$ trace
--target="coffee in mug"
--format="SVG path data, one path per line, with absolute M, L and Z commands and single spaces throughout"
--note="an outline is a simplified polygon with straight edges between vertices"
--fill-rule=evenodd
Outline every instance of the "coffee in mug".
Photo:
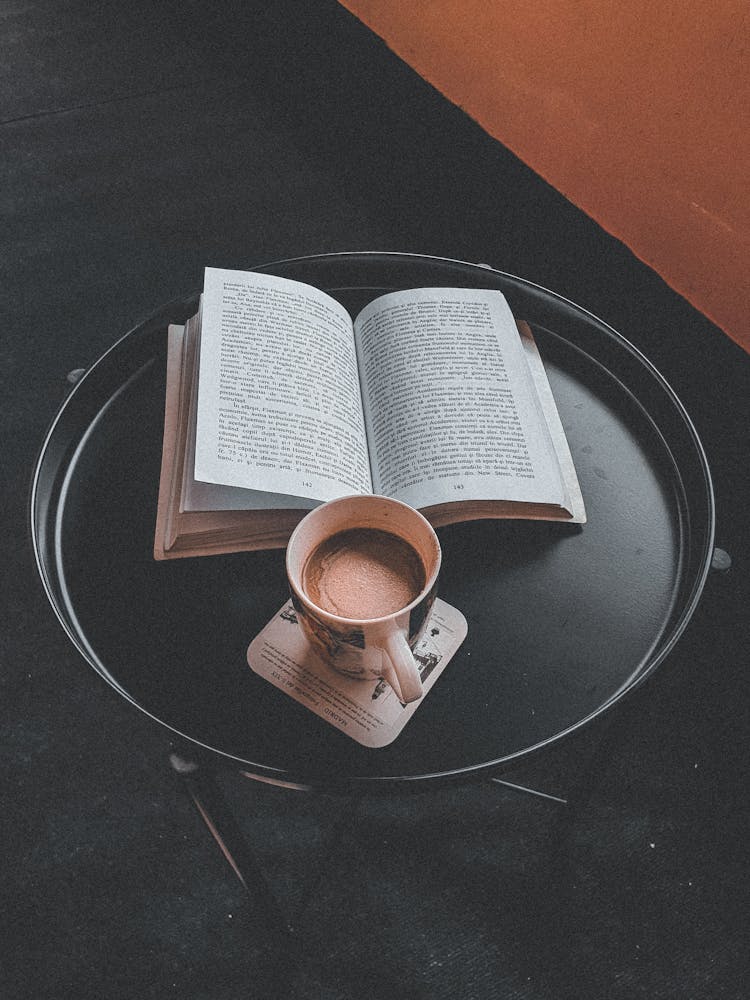
M 361 620 L 380 618 L 398 611 L 410 604 L 422 592 L 426 577 L 424 566 L 417 552 L 407 541 L 395 534 L 375 528 L 357 527 L 337 532 L 319 544 L 308 557 L 303 570 L 302 581 L 305 592 L 317 606 L 333 615 Z
M 419 670 L 412 651 L 422 635 L 434 603 L 441 560 L 440 545 L 433 528 L 421 513 L 404 503 L 384 497 L 363 495 L 337 499 L 320 505 L 305 516 L 294 531 L 287 546 L 286 565 L 292 600 L 302 632 L 317 654 L 335 670 L 350 677 L 367 680 L 385 678 L 403 704 L 419 699 L 423 691 Z

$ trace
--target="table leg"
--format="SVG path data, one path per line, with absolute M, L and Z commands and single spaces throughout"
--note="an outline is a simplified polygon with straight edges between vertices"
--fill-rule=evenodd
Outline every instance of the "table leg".
M 223 796 L 210 766 L 198 762 L 195 758 L 173 751 L 169 758 L 172 769 L 177 774 L 205 824 L 240 883 L 254 901 L 263 911 L 269 923 L 269 930 L 287 949 L 291 943 L 292 927 L 281 911 L 280 907 Z
M 568 800 L 564 798 L 522 785 L 498 778 L 491 778 L 490 781 L 492 782 L 519 793 L 531 795 L 562 805 L 568 805 Z

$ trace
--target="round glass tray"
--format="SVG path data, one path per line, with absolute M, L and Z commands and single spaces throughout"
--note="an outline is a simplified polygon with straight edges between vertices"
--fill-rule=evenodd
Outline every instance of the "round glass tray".
M 502 290 L 516 316 L 531 322 L 579 474 L 589 519 L 583 527 L 541 522 L 477 521 L 439 530 L 445 558 L 439 596 L 462 611 L 470 626 L 466 640 L 399 737 L 388 748 L 366 750 L 250 671 L 245 658 L 248 644 L 287 599 L 283 550 L 155 562 L 152 553 L 162 435 L 167 324 L 183 321 L 196 310 L 197 297 L 171 303 L 120 339 L 78 382 L 64 402 L 41 449 L 32 484 L 31 529 L 37 563 L 50 603 L 68 635 L 91 666 L 123 696 L 169 731 L 259 776 L 332 787 L 460 777 L 501 769 L 556 742 L 605 711 L 645 679 L 672 649 L 697 605 L 713 549 L 714 509 L 709 469 L 693 426 L 671 389 L 648 361 L 604 322 L 550 291 L 480 265 L 403 254 L 351 253 L 279 261 L 256 269 L 315 284 L 337 297 L 353 314 L 375 296 L 392 289 L 432 285 L 490 287 Z

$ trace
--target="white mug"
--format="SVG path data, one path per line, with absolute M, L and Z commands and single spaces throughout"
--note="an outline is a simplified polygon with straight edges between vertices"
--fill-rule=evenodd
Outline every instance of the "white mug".
M 286 565 L 292 600 L 302 631 L 318 655 L 341 674 L 365 680 L 384 678 L 391 686 L 399 699 L 405 704 L 419 699 L 423 692 L 419 671 L 412 652 L 422 635 L 436 596 L 441 559 L 440 545 L 433 528 L 421 514 L 409 505 L 382 496 L 358 495 L 330 501 L 314 509 L 298 524 L 289 541 L 286 556 Z M 359 528 L 379 529 L 403 539 L 418 555 L 423 567 L 425 582 L 419 593 L 405 606 L 382 617 L 365 619 L 339 616 L 317 605 L 304 588 L 303 575 L 307 561 L 320 544 L 339 532 Z

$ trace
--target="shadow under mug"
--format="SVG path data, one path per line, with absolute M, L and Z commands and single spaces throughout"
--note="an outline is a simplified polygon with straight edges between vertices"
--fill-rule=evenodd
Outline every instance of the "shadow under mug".
M 350 677 L 366 680 L 384 678 L 404 704 L 418 700 L 423 692 L 419 670 L 412 651 L 422 635 L 436 596 L 441 559 L 440 544 L 433 528 L 417 510 L 399 501 L 379 496 L 357 495 L 329 501 L 314 509 L 298 524 L 289 541 L 286 554 L 286 566 L 292 599 L 303 633 L 318 655 L 337 671 Z M 407 542 L 418 554 L 425 572 L 425 583 L 419 594 L 402 609 L 379 618 L 367 619 L 347 618 L 333 614 L 318 606 L 305 591 L 302 578 L 307 560 L 322 542 L 339 532 L 358 528 L 378 529 L 395 535 Z

